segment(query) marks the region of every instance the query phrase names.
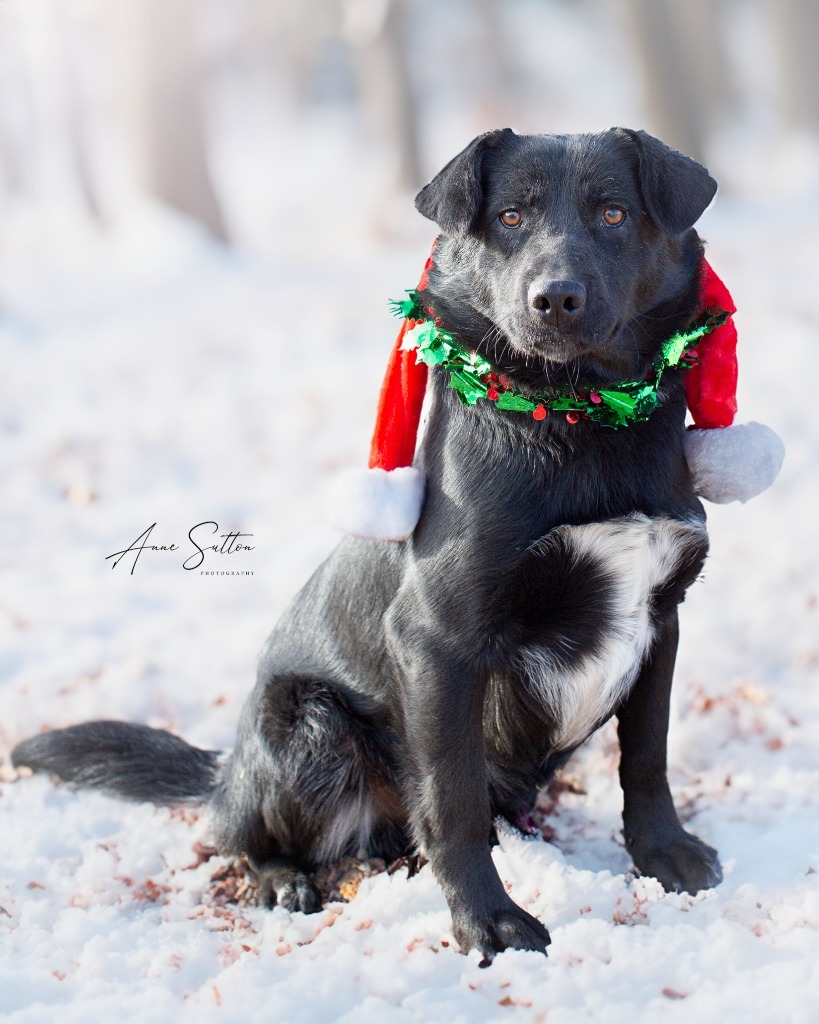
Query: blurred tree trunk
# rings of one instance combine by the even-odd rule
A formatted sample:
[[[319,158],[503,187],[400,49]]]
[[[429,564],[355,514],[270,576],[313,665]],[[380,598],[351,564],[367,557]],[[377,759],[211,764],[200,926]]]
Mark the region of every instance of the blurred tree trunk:
[[[344,34],[351,48],[362,104],[380,143],[394,155],[394,185],[404,191],[415,190],[423,184],[420,165],[418,118],[409,69],[409,50],[406,39],[406,13],[404,0],[344,0]]]
[[[8,17],[5,11],[0,10],[0,197],[23,194],[33,178],[33,156],[32,127],[36,122],[30,76],[25,59],[25,49],[20,40],[21,30]]]
[[[627,19],[626,34],[636,41],[637,56],[642,72],[646,110],[650,128],[669,144],[698,160],[703,160],[712,105],[725,104],[727,86],[722,67],[713,0],[687,0],[683,5],[671,0],[616,0]]]
[[[473,0],[472,19],[475,38],[475,46],[471,72],[479,79],[475,84],[475,94],[479,97],[481,125],[483,130],[489,130],[517,120],[520,108],[516,75],[516,62],[510,50],[501,0]]]
[[[20,5],[0,26],[3,36],[0,51],[0,85],[4,86],[0,109],[0,168],[8,191],[38,196],[43,201],[64,203],[98,218],[102,215],[84,118],[85,98],[79,74],[81,63],[82,19],[60,6],[57,0],[40,0],[34,3]]]
[[[291,91],[293,102],[300,107],[307,107],[316,100],[316,79],[329,42],[339,39],[341,16],[338,0],[276,0],[275,5],[268,0],[253,0],[249,24],[264,33],[263,44],[279,72],[278,85]]]
[[[677,43],[682,64],[687,70],[693,96],[706,130],[717,125],[739,106],[739,99],[728,71],[726,51],[722,36],[722,10],[725,6],[724,0],[687,0],[673,6],[677,29]]]
[[[143,187],[158,198],[203,223],[217,240],[227,241],[227,232],[207,163],[202,100],[202,76],[196,48],[196,35],[199,0],[121,0],[112,16],[117,20],[123,73],[127,80],[130,133]]]
[[[80,19],[72,16],[74,12],[63,6],[58,5],[54,7],[55,19],[55,28],[59,33],[63,43],[61,52],[63,101],[65,105],[66,131],[71,160],[74,166],[79,190],[89,214],[97,220],[105,221],[94,166],[93,154],[87,131],[87,111],[90,101],[83,78],[82,24]]]
[[[782,116],[786,127],[816,132],[819,128],[819,24],[819,0],[767,0],[768,11],[772,20],[779,58],[779,99]]]

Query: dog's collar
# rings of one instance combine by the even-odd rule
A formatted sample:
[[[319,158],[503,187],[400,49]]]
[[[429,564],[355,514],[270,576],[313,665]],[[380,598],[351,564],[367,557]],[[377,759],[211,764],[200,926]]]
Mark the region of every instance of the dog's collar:
[[[543,389],[526,394],[515,390],[508,378],[494,370],[491,364],[479,354],[460,345],[455,338],[436,323],[434,311],[422,304],[417,290],[409,290],[406,299],[392,302],[393,312],[408,321],[401,349],[417,351],[417,362],[432,367],[440,366],[449,376],[447,387],[454,390],[465,405],[471,406],[482,400],[493,402],[501,410],[530,413],[537,420],[543,420],[549,411],[563,413],[568,423],[575,424],[582,418],[615,428],[647,420],[660,403],[659,389],[664,370],[672,368],[687,369],[698,364],[697,346],[701,338],[725,323],[732,314],[720,309],[710,309],[690,324],[686,331],[676,333],[661,345],[659,354],[644,379],[637,381],[619,381],[602,388],[586,389],[568,386]]]

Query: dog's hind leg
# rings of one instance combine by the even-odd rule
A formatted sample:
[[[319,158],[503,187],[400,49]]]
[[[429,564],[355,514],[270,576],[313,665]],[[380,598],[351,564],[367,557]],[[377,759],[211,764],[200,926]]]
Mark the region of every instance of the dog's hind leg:
[[[212,804],[218,848],[225,853],[246,855],[258,879],[262,903],[307,911],[320,909],[319,894],[310,880],[310,870],[362,851],[388,858],[407,852],[407,842],[401,823],[401,808],[389,755],[389,735],[374,709],[364,706],[363,698],[330,681],[292,675],[275,677],[256,690],[243,711],[238,743]]]

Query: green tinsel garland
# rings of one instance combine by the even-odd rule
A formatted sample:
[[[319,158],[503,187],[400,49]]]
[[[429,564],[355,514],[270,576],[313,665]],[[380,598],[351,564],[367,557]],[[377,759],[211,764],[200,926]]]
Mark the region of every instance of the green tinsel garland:
[[[422,304],[416,290],[408,290],[408,299],[391,302],[394,314],[416,322],[406,331],[403,348],[417,348],[417,361],[431,366],[441,366],[449,375],[448,387],[454,390],[465,405],[471,406],[484,399],[492,401],[502,410],[532,413],[536,419],[544,419],[548,410],[564,412],[569,423],[576,423],[581,417],[615,428],[647,419],[660,403],[658,392],[663,372],[669,368],[686,369],[697,363],[696,346],[702,337],[727,321],[729,314],[723,311],[705,313],[684,332],[678,332],[664,342],[647,378],[639,381],[620,381],[603,388],[590,389],[566,387],[544,389],[525,395],[508,386],[488,361],[476,352],[463,348],[449,333],[438,327]]]

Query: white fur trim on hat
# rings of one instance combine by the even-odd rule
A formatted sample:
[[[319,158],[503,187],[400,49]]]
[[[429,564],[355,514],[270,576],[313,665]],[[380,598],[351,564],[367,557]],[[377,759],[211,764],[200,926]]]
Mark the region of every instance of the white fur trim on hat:
[[[785,448],[781,439],[771,428],[756,422],[713,429],[688,429],[685,438],[685,452],[696,493],[710,502],[723,504],[738,500],[744,503],[771,486],[779,473],[785,454]]]
[[[402,467],[393,470],[352,468],[343,472],[333,481],[330,497],[330,514],[332,523],[345,533],[364,538],[382,540],[403,540],[411,535],[420,516],[424,498],[424,479],[421,473],[413,467]]]

